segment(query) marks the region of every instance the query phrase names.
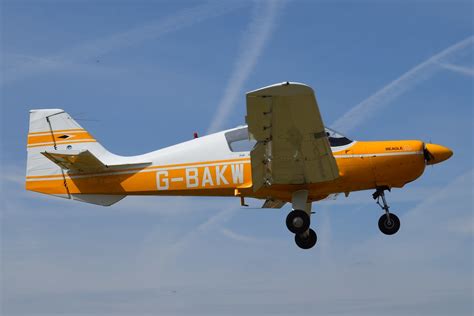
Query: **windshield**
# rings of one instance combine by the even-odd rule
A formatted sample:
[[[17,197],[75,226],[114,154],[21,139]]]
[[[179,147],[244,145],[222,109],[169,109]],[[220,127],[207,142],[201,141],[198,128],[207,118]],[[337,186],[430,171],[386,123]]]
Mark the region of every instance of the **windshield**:
[[[344,146],[354,142],[345,136],[329,128],[325,127],[326,134],[328,138],[331,147]]]

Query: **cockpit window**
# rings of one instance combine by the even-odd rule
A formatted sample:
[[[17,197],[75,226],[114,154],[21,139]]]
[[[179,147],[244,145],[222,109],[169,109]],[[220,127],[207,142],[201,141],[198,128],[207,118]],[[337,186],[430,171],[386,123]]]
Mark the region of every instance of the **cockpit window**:
[[[252,150],[256,143],[256,140],[249,140],[249,136],[247,127],[242,127],[225,133],[225,137],[229,146],[230,150],[233,152],[248,152]]]
[[[326,134],[328,138],[331,147],[344,146],[354,142],[343,135],[329,128],[325,127]]]

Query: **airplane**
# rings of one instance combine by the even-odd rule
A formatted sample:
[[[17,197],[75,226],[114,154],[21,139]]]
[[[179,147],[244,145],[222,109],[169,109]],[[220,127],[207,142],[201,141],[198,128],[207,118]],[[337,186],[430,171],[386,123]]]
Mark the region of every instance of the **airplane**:
[[[348,196],[352,191],[375,190],[373,197],[384,212],[378,222],[379,230],[386,235],[394,235],[400,229],[400,219],[390,211],[384,193],[394,188],[401,188],[422,175],[426,165],[438,164],[454,155],[450,148],[417,140],[356,141],[324,126],[313,89],[305,84],[293,82],[282,82],[246,93],[246,125],[211,134],[138,156],[119,156],[108,151],[86,130],[62,109],[39,109],[30,111],[27,157],[26,190],[104,206],[111,205],[130,195],[185,196],[223,196],[240,198],[241,205],[246,206],[245,198],[265,199],[262,208],[280,208],[291,202],[292,208],[286,219],[287,229],[293,233],[296,245],[303,249],[311,249],[317,242],[316,232],[310,228],[313,203],[338,194]]]

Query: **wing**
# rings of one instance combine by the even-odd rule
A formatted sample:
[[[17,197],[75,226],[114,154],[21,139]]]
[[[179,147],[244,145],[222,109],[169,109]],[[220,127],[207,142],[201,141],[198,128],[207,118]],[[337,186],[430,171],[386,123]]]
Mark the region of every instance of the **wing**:
[[[58,150],[53,152],[47,151],[41,152],[43,155],[59,166],[63,169],[72,171],[77,172],[97,172],[107,170],[115,167],[119,168],[132,167],[145,167],[151,164],[151,162],[137,163],[132,164],[110,165],[106,165],[98,158],[88,150],[70,150],[64,151]]]
[[[274,184],[309,184],[333,180],[339,176],[337,165],[328,142],[323,123],[313,90],[306,85],[286,82],[282,84],[277,84],[247,93],[247,121],[250,138],[258,141],[251,154],[252,178],[255,192],[263,186],[270,186]]]

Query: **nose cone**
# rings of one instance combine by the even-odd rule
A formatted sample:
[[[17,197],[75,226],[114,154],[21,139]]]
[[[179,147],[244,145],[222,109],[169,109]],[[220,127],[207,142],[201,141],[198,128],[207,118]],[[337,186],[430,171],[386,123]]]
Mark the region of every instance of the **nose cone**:
[[[429,154],[427,158],[427,164],[430,165],[436,164],[446,160],[450,158],[453,154],[452,150],[446,147],[436,144],[425,144],[425,149],[428,153]]]

